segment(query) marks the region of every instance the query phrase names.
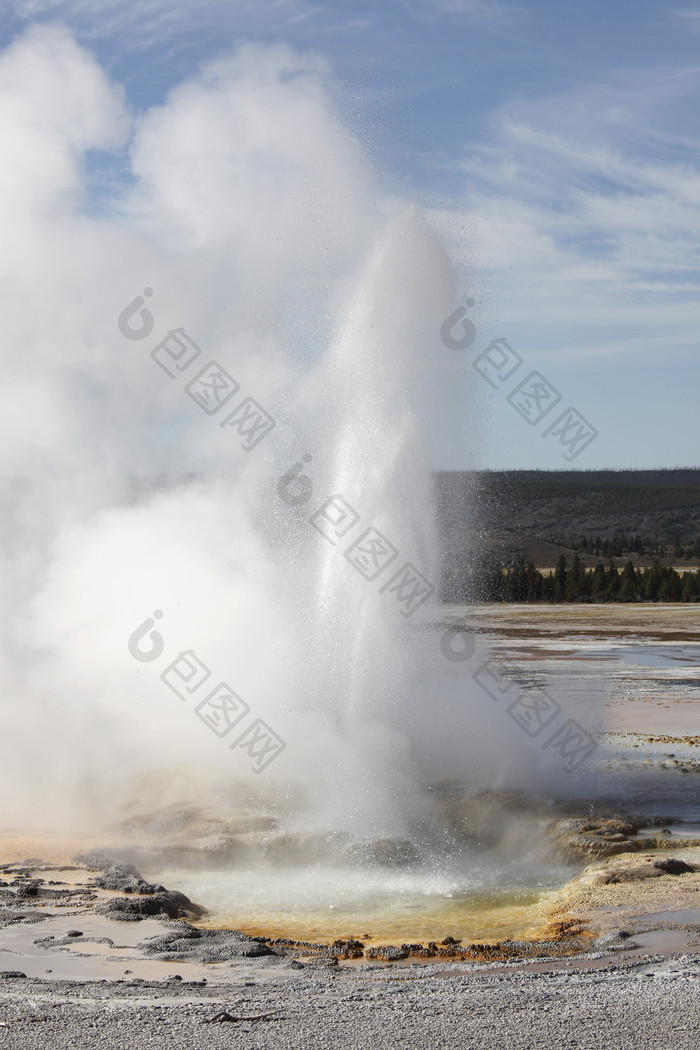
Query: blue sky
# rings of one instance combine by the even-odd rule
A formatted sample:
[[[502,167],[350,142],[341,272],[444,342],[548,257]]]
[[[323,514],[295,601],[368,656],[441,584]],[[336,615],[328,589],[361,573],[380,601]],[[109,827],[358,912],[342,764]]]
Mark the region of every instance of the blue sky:
[[[571,464],[580,468],[694,465],[700,464],[698,256],[700,237],[699,115],[700,7],[682,2],[492,3],[487,0],[392,0],[388,2],[306,3],[301,0],[192,2],[188,0],[9,0],[0,14],[0,42],[5,45],[30,24],[61,21],[95,54],[113,80],[122,84],[133,114],[161,104],[173,86],[196,74],[201,65],[248,43],[283,43],[323,58],[329,66],[334,101],[342,120],[361,142],[386,190],[423,202],[449,242],[459,266],[455,307],[469,295],[477,334],[472,346],[456,353],[435,340],[436,370],[442,375],[445,404],[432,412],[450,423],[432,428],[436,467],[567,467],[561,447],[541,434],[560,409],[575,408],[600,433]],[[507,400],[517,378],[494,389],[474,372],[473,361],[497,338],[504,338],[523,360],[517,379],[538,371],[562,396],[541,427],[522,418]],[[106,208],[128,173],[120,150],[92,160],[92,208]],[[471,417],[479,415],[477,448]],[[478,404],[463,391],[476,388]]]

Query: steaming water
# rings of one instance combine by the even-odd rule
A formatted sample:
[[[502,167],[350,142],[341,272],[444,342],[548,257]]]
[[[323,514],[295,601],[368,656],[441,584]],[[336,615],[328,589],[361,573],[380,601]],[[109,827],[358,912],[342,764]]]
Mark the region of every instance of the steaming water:
[[[310,312],[310,302],[292,307],[261,290],[258,308],[246,314],[251,330],[234,335],[240,378],[277,417],[271,435],[246,454],[188,400],[174,378],[161,375],[144,345],[116,343],[126,377],[121,408],[137,414],[131,429],[114,443],[110,464],[81,462],[75,476],[57,473],[8,493],[6,552],[18,605],[5,611],[9,627],[5,673],[11,718],[5,783],[8,806],[45,824],[45,799],[91,827],[153,812],[173,802],[215,806],[219,816],[239,818],[252,798],[292,842],[306,835],[342,834],[371,853],[378,843],[416,850],[422,865],[411,876],[333,866],[302,871],[204,878],[186,887],[227,922],[236,903],[236,926],[284,927],[308,908],[312,919],[298,918],[298,929],[318,929],[327,910],[345,923],[416,931],[457,922],[457,912],[493,911],[493,890],[531,896],[551,885],[550,875],[515,883],[490,867],[453,874],[460,848],[431,788],[454,777],[470,785],[543,787],[566,782],[553,754],[531,743],[511,717],[473,684],[479,646],[468,663],[445,656],[436,627],[440,558],[433,518],[429,449],[424,424],[438,332],[452,300],[446,253],[417,210],[410,208],[363,232],[352,260],[330,267],[314,346],[300,370],[274,340],[285,314]],[[226,685],[284,744],[284,751],[262,772],[201,714],[200,704],[218,681]],[[416,610],[404,607],[393,576],[409,564],[434,594]],[[184,653],[206,668],[207,687],[172,689],[172,670]],[[122,441],[146,452],[140,481],[121,471]],[[90,403],[88,432],[97,447],[111,425]],[[154,342],[177,321],[172,295],[169,314],[158,315]],[[220,350],[222,318],[208,324],[197,316]],[[27,522],[35,522],[37,542],[27,554]],[[147,647],[153,653],[134,659],[133,637]],[[165,456],[166,478],[154,482],[152,471]],[[278,320],[270,322],[270,301],[277,301]],[[289,287],[303,297],[303,276]]]
[[[32,677],[31,692],[43,695],[49,733],[74,741],[70,750],[39,766],[47,784],[74,783],[73,798],[91,823],[155,811],[171,802],[214,807],[221,818],[240,818],[253,797],[297,855],[305,836],[342,835],[368,856],[376,849],[414,850],[421,862],[412,874],[328,864],[316,870],[313,850],[298,870],[233,866],[231,876],[154,873],[154,877],[187,890],[221,921],[241,928],[335,937],[340,925],[373,937],[436,937],[441,930],[469,938],[518,933],[527,906],[564,877],[551,869],[525,873],[522,841],[513,852],[514,873],[472,856],[455,869],[462,847],[432,788],[451,779],[475,787],[581,790],[588,773],[567,778],[554,751],[545,752],[474,680],[474,670],[487,655],[476,642],[469,662],[448,658],[435,625],[440,561],[434,526],[429,453],[421,420],[438,322],[449,300],[448,270],[440,244],[414,209],[407,209],[377,234],[352,277],[340,283],[326,346],[303,374],[282,384],[280,424],[257,450],[230,462],[229,472],[140,486],[95,508],[84,524],[68,514],[51,546],[45,589],[35,609],[35,633],[45,652]],[[209,688],[223,680],[286,746],[262,773],[205,722],[199,707]],[[390,580],[408,562],[435,594],[415,611],[402,606]],[[190,700],[190,688],[170,689],[168,676],[182,653],[194,655],[209,671],[207,687]],[[575,694],[563,680],[557,695],[562,712],[574,701],[579,722],[595,711],[594,697]],[[162,640],[154,658],[136,661],[126,646],[131,635],[147,646],[153,629]],[[60,715],[52,701],[60,688]]]
[[[493,863],[489,867],[474,857],[469,872],[449,878],[424,872],[354,871],[333,868],[292,870],[283,873],[260,869],[198,874],[176,870],[163,873],[166,884],[177,885],[190,896],[206,900],[210,912],[201,925],[239,929],[250,935],[265,935],[331,943],[336,937],[361,939],[365,944],[439,941],[450,934],[467,943],[516,938],[535,923],[536,907],[568,878],[563,869],[521,865],[517,871]]]
[[[326,813],[332,827],[370,835],[405,834],[419,804],[409,739],[396,730],[403,710],[412,710],[422,700],[415,686],[427,654],[418,629],[422,616],[408,623],[394,594],[380,589],[407,560],[419,568],[428,581],[438,582],[428,465],[416,402],[426,361],[421,351],[441,261],[438,246],[410,213],[377,242],[360,274],[328,352],[312,382],[320,394],[322,418],[312,438],[325,482],[318,495],[336,497],[329,515],[339,507],[346,516],[336,527],[321,519],[324,536],[308,530],[303,555],[286,567],[288,614],[300,627],[295,640],[296,658],[303,675],[302,693],[291,701],[313,720],[319,738],[331,741],[325,754],[320,748],[312,759],[320,774],[313,786],[313,806]],[[374,530],[364,544],[375,544],[376,554],[360,554],[357,569],[342,552],[368,528]],[[374,582],[388,540],[390,562],[378,583]]]

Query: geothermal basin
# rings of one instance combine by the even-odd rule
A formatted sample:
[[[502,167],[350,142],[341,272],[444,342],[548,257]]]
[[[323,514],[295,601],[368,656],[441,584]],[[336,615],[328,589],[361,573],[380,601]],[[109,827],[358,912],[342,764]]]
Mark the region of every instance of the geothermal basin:
[[[527,792],[509,783],[507,767],[501,770],[501,783],[488,790],[450,777],[429,786],[432,821],[416,822],[413,836],[365,836],[297,826],[295,800],[278,789],[229,784],[222,795],[210,794],[206,805],[181,793],[190,774],[162,778],[160,805],[150,808],[136,799],[124,820],[88,840],[66,841],[3,835],[1,855],[8,862],[26,859],[28,853],[66,858],[71,851],[105,851],[108,857],[134,863],[147,880],[176,888],[207,909],[197,927],[238,929],[246,935],[326,944],[354,938],[365,946],[440,943],[447,937],[466,945],[546,937],[563,887],[590,865],[641,850],[647,857],[692,857],[700,836],[700,678],[697,659],[700,637],[689,608],[676,606],[543,608],[483,607],[445,610],[441,630],[457,625],[473,643],[470,679],[485,666],[520,688],[558,697],[573,679],[578,704],[588,694],[600,715],[595,750],[578,771],[555,771],[547,764],[544,779],[534,778]],[[507,755],[513,753],[512,731],[528,764],[542,743],[511,716],[520,709],[507,687],[508,708],[484,695],[502,719]],[[634,831],[610,836],[610,851],[598,851],[599,837],[581,845],[577,830],[585,817],[634,821]],[[657,912],[659,926],[690,921],[687,902]],[[613,910],[588,917],[591,933],[605,928]],[[446,678],[454,677],[454,666],[445,661]]]

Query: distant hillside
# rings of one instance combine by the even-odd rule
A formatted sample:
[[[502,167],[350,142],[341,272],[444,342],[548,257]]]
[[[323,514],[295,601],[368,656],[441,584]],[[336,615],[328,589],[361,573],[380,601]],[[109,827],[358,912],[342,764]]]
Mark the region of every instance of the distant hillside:
[[[439,523],[444,553],[443,589],[447,597],[463,577],[485,563],[507,565],[530,560],[539,568],[553,569],[562,552],[570,561],[576,551],[584,565],[590,568],[611,558],[620,566],[631,560],[637,565],[647,565],[657,558],[664,564],[693,567],[700,563],[700,469],[636,471],[566,471],[440,472],[434,478]]]

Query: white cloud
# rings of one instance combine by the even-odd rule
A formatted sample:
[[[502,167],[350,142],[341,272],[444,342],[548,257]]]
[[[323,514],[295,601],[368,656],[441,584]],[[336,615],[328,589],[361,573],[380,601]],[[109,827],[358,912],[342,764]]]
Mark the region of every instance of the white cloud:
[[[140,116],[132,142],[134,186],[124,185],[111,217],[90,218],[82,211],[86,201],[85,177],[91,151],[122,149],[131,126],[119,88],[110,83],[94,59],[61,27],[37,25],[0,55],[0,126],[6,155],[0,176],[4,225],[0,269],[8,289],[3,328],[4,381],[0,399],[4,419],[18,439],[0,449],[0,473],[12,472],[47,456],[56,463],[127,459],[142,463],[152,432],[154,411],[165,422],[180,415],[168,384],[144,392],[141,383],[149,368],[147,354],[127,354],[117,347],[114,317],[146,284],[154,285],[161,328],[191,323],[212,346],[247,347],[277,364],[276,370],[262,368],[246,353],[242,373],[258,374],[260,397],[294,366],[284,362],[296,344],[280,334],[284,322],[311,359],[320,352],[329,322],[315,321],[315,329],[300,326],[312,304],[329,298],[368,242],[375,209],[370,175],[356,144],[339,123],[329,99],[329,73],[321,60],[301,56],[284,47],[243,49],[236,57],[215,63],[172,92],[165,104]],[[98,413],[109,439],[101,450],[79,439],[95,425]],[[127,396],[135,425],[122,434],[117,407]],[[180,262],[186,250],[197,262],[188,268]],[[32,388],[29,404],[20,392]]]
[[[42,769],[44,795],[87,772],[103,785],[112,763],[126,769],[195,757],[228,773],[235,755],[159,682],[128,655],[126,640],[142,619],[162,604],[170,655],[194,645],[213,673],[243,691],[255,717],[267,718],[288,738],[293,772],[323,768],[332,783],[342,762],[350,786],[337,801],[349,819],[381,806],[385,782],[404,787],[406,740],[397,742],[396,697],[405,711],[421,665],[413,631],[404,649],[404,619],[341,557],[329,568],[325,542],[308,523],[342,475],[343,490],[412,557],[429,563],[425,456],[411,390],[447,303],[444,256],[415,209],[397,220],[402,203],[382,196],[358,144],[334,113],[332,80],[323,61],[280,47],[249,47],[208,66],[130,124],[117,87],[64,29],[35,26],[0,55],[0,119],[7,149],[3,166],[5,218],[0,253],[3,280],[0,482],[3,590],[0,608],[0,683],[13,717],[5,733],[14,757],[2,770],[4,782],[25,783],[27,767]],[[198,366],[214,358],[241,386],[235,402],[252,397],[278,420],[271,437],[254,455],[189,397],[183,379],[161,372],[150,354],[168,332],[182,326],[203,352]],[[123,150],[130,132],[131,176],[108,211],[94,215],[84,191],[91,152]],[[299,511],[277,497],[278,480],[307,449],[313,458],[315,502]],[[130,475],[205,473],[210,480],[147,495],[139,508],[131,499]],[[127,340],[117,327],[118,316],[148,285],[154,326],[143,340]],[[395,809],[401,810],[407,791],[394,791]],[[337,611],[330,628],[323,603]],[[320,790],[318,810],[334,793]]]
[[[239,51],[234,59],[214,62],[196,79],[173,89],[164,107],[150,110],[140,121],[132,150],[133,168],[141,183],[133,205],[163,225],[164,235],[185,239],[192,245],[229,241],[251,263],[264,256],[266,266],[276,256],[289,254],[294,245],[294,265],[312,255],[322,256],[351,241],[366,188],[366,172],[357,147],[330,111],[327,92],[328,70],[319,59],[300,56],[285,46],[266,48],[251,45]]]
[[[0,59],[1,134],[7,160],[2,169],[3,201],[15,211],[19,203],[33,193],[45,192],[47,202],[60,193],[78,190],[80,180],[78,159],[89,149],[112,149],[124,141],[128,125],[123,106],[121,90],[111,85],[94,59],[77,45],[69,33],[60,26],[33,27],[3,53]]]

